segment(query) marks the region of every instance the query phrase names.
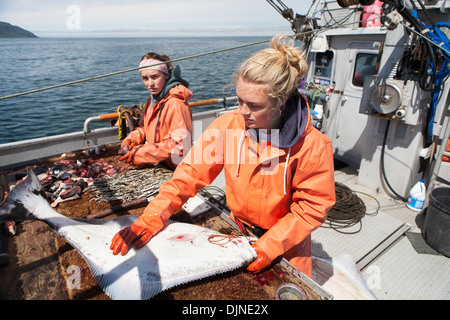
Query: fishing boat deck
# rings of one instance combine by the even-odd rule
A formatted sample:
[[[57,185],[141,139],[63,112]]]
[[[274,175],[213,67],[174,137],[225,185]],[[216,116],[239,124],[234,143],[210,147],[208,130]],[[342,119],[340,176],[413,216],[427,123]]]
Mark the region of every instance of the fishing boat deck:
[[[346,185],[364,201],[366,208],[366,215],[361,219],[361,223],[344,230],[345,234],[325,225],[312,233],[313,255],[322,258],[332,258],[346,255],[350,255],[360,270],[367,284],[377,299],[450,299],[449,287],[450,259],[440,254],[428,246],[424,241],[421,234],[424,220],[424,213],[417,213],[407,208],[403,202],[372,191],[358,183],[357,170],[346,165],[336,165],[335,181]],[[4,237],[7,251],[10,257],[10,264],[1,267],[0,280],[0,299],[110,299],[96,284],[86,263],[72,247],[41,221],[26,221],[18,224],[17,234],[12,237]],[[205,299],[253,299],[273,299],[276,287],[282,283],[295,283],[305,291],[306,299],[320,299],[337,298],[325,290],[317,292],[289,272],[281,263],[277,263],[273,268],[259,275],[254,275],[242,269],[183,285],[161,293],[152,299],[165,299],[188,300]],[[83,217],[103,210],[118,203],[90,201],[90,194],[83,194],[80,200],[61,202],[56,209],[60,213],[73,217]],[[229,222],[219,217],[215,210],[210,210],[196,218],[192,218],[182,210],[174,216],[175,220],[207,226],[225,233],[234,229]],[[436,187],[448,187],[450,179],[450,163],[443,163]],[[70,288],[72,273],[68,271],[70,266],[78,266],[81,274],[81,288]],[[143,211],[143,206],[111,215],[105,219],[125,214],[141,215]],[[107,158],[115,164],[120,163],[113,148],[110,154],[98,156]],[[225,182],[222,173],[212,185],[224,190]],[[318,280],[313,278],[313,284],[324,285]],[[46,162],[49,166],[56,158]]]
[[[11,257],[9,264],[0,267],[0,299],[29,300],[105,300],[110,299],[96,283],[87,264],[76,250],[42,221],[25,221],[17,224],[17,235],[3,237],[7,254]],[[280,298],[275,294],[278,286],[285,283],[294,284],[301,289],[302,298],[308,300],[328,299],[330,295],[325,291],[319,290],[304,282],[280,261],[264,272],[256,275],[248,272],[244,268],[181,285],[160,293],[151,299],[156,300],[269,300]],[[122,201],[92,201],[91,195],[87,192],[82,194],[80,199],[72,200],[59,203],[55,210],[64,215],[76,218],[82,218],[109,208],[120,203]],[[239,233],[214,210],[211,209],[196,217],[192,217],[183,210],[172,216],[172,220],[191,223],[214,229],[224,234]],[[90,157],[92,159],[107,159],[111,164],[131,167],[118,161],[117,146],[108,149],[108,154]],[[112,214],[104,219],[114,218],[124,214],[141,215],[145,207],[142,206]],[[2,173],[2,178],[14,176],[18,172],[22,172],[27,168],[21,168]],[[59,158],[53,158],[40,165],[51,167]],[[74,154],[68,157],[79,159],[85,154]],[[78,275],[80,282],[76,283]]]
[[[351,188],[364,202],[367,208],[367,213],[361,221],[362,225],[360,231],[354,234],[343,234],[331,229],[321,228],[313,233],[313,254],[320,256],[338,256],[344,254],[350,254],[357,264],[372,291],[378,299],[417,299],[421,300],[432,299],[450,299],[450,280],[447,276],[450,272],[450,259],[437,252],[426,243],[421,234],[425,218],[426,210],[419,213],[407,208],[404,202],[393,199],[383,194],[375,192],[358,184],[357,171],[349,166],[336,170],[335,177],[336,182],[340,182]],[[450,163],[443,162],[435,187],[450,187]],[[356,230],[353,226],[348,232]]]
[[[406,207],[403,201],[394,199],[384,194],[375,192],[370,189],[358,184],[358,170],[338,162],[335,168],[335,181],[349,187],[366,205],[366,214],[361,220],[361,225],[357,224],[346,229],[338,230],[326,227],[326,223],[312,233],[312,252],[315,257],[330,258],[350,255],[356,264],[368,286],[378,300],[445,300],[450,299],[450,259],[431,248],[424,240],[421,233],[425,219],[426,209],[422,212],[416,212]],[[450,163],[443,162],[436,182],[435,187],[450,187]],[[223,176],[213,183],[218,186],[224,186]],[[318,285],[325,285],[318,280]]]

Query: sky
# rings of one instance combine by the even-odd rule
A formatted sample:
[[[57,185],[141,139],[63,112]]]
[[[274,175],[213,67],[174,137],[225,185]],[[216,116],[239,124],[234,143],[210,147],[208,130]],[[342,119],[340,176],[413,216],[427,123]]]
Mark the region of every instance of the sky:
[[[32,32],[40,37],[137,36],[272,36],[278,33],[293,33],[288,22],[265,0],[113,0],[0,0],[0,21],[7,22]],[[284,4],[299,14],[306,14],[313,0],[283,0]]]

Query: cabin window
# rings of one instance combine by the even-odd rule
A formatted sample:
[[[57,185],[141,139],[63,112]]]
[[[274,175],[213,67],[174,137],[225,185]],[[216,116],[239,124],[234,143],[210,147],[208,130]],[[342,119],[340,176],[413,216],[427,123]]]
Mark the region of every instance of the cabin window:
[[[378,55],[376,54],[362,53],[358,53],[356,58],[355,67],[353,75],[353,79],[352,82],[354,86],[363,87],[364,81],[365,76],[375,74],[376,64]]]
[[[314,77],[316,80],[316,82],[326,85],[329,85],[331,81],[332,73],[333,59],[334,55],[332,51],[327,51],[325,52],[320,52],[316,53],[315,67],[314,72]]]

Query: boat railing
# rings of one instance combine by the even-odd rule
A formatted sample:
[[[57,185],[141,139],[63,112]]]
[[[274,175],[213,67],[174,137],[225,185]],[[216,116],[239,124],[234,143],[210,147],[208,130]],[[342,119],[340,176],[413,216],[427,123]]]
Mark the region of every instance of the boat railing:
[[[96,122],[100,122],[113,121],[118,120],[119,116],[119,112],[114,112],[116,113],[112,113],[102,114],[87,118],[84,123],[83,132],[86,134],[91,131],[90,127],[91,123]],[[236,96],[231,97],[215,98],[190,102],[189,105],[192,108],[204,106],[210,106],[218,104],[222,104],[226,110],[226,103],[230,101],[238,101]]]

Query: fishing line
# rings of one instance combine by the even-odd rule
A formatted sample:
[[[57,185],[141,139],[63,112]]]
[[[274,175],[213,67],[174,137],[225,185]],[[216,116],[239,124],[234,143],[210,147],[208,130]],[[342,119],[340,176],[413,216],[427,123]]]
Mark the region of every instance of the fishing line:
[[[223,234],[209,235],[208,240],[211,244],[220,245],[224,245],[229,242],[233,240],[233,239],[244,238],[250,243],[252,243],[256,242],[257,238],[252,236],[248,236],[239,234],[237,232],[233,232],[229,235]]]
[[[209,199],[213,198],[217,203],[221,203],[222,205],[226,205],[226,197],[225,193],[220,187],[214,186],[207,186],[200,190],[204,193],[206,193]]]

